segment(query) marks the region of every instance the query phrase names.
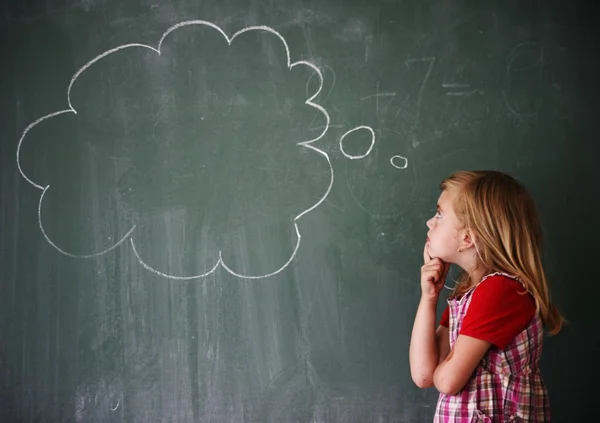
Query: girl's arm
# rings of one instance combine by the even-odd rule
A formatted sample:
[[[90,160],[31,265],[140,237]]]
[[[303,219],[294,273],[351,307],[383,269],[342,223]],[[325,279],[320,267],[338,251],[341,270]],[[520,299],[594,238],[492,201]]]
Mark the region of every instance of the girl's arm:
[[[449,328],[440,325],[437,330],[438,340],[439,356],[438,365],[442,363],[446,358],[450,352],[449,335]]]
[[[409,350],[409,358],[412,378],[416,385],[422,388],[433,386],[434,374],[440,360],[444,358],[450,348],[443,343],[448,343],[448,329],[440,327],[436,331],[436,309],[439,296],[449,269],[449,265],[438,258],[430,258],[428,251],[429,241],[424,245],[424,264],[421,269],[421,287],[422,293],[421,298],[414,321]]]
[[[490,347],[492,343],[464,335],[458,335],[453,347],[445,359],[436,367],[433,377],[433,381],[436,388],[440,392],[449,395],[453,395],[459,392],[463,388]]]
[[[422,298],[417,311],[413,328],[410,345],[409,356],[412,378],[416,385],[423,389],[434,386],[434,373],[439,363],[443,361],[448,354],[450,349],[449,345],[448,328],[440,326],[435,330],[436,308],[437,301],[430,300]]]

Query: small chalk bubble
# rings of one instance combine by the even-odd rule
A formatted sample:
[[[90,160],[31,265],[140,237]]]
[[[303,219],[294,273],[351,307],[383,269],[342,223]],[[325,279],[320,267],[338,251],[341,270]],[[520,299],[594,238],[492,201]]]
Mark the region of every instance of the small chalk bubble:
[[[404,157],[403,156],[395,155],[390,160],[391,165],[396,168],[399,169],[406,169],[408,165],[408,160]]]
[[[373,148],[375,143],[375,133],[373,129],[368,126],[362,125],[352,129],[348,131],[342,135],[339,142],[339,146],[340,150],[344,156],[350,159],[361,159],[369,155]],[[346,136],[352,133],[361,129],[365,130],[369,132],[371,136],[371,138],[369,146],[364,154],[353,155],[346,152],[343,145],[343,142]]]

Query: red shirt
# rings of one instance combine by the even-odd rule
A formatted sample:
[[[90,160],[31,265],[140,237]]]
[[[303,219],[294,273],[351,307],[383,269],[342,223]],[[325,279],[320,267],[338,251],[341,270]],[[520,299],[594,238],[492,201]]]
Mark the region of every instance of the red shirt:
[[[536,308],[533,296],[525,291],[523,286],[520,282],[502,275],[493,275],[484,280],[474,291],[468,310],[463,320],[459,334],[487,341],[501,349],[505,349],[515,336],[524,330],[535,314]],[[449,328],[449,310],[446,306],[439,324]]]

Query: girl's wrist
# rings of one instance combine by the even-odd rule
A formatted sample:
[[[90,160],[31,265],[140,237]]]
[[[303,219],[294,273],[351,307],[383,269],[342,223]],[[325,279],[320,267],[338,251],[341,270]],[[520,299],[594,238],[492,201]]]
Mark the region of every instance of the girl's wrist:
[[[430,295],[422,294],[420,301],[423,305],[430,306],[436,309],[439,298],[439,295]]]

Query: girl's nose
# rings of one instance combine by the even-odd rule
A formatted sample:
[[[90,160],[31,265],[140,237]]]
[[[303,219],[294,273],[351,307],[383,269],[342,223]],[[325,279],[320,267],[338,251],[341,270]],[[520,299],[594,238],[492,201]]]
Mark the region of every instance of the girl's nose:
[[[426,225],[429,229],[431,229],[433,225],[433,218],[430,218],[432,219],[427,220]]]

